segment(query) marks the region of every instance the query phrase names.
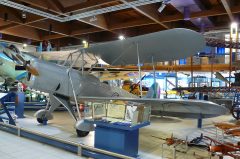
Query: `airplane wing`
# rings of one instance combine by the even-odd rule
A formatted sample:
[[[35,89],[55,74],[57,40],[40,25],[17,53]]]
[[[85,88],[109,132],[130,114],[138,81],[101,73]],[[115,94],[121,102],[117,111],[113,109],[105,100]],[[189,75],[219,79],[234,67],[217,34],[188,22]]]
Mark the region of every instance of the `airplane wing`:
[[[44,61],[48,61],[52,62],[59,63],[59,64],[65,62],[66,59],[69,65],[70,64],[79,56],[80,52],[79,50],[71,50],[69,51],[44,51],[40,53],[38,52],[32,52],[24,53],[22,54],[27,55],[44,60]],[[82,63],[84,63],[84,67],[91,67],[92,64],[93,66],[96,62],[99,64],[107,64],[98,57],[97,57],[92,54],[85,54],[84,56],[84,60],[82,60],[82,56],[77,60],[74,66],[75,67],[81,67],[82,65]],[[69,59],[68,57],[71,55],[71,56]]]
[[[102,102],[117,101],[122,101],[129,105],[132,105],[136,106],[140,104],[144,104],[146,106],[151,106],[151,111],[152,115],[161,115],[178,117],[195,118],[200,118],[198,117],[206,118],[213,117],[226,114],[229,111],[223,106],[219,105],[212,102],[200,100],[193,100],[171,99],[164,99],[142,98],[135,98],[113,97],[90,97],[82,96],[77,98],[82,101]]]
[[[182,29],[178,28],[179,29],[172,29],[164,31],[161,31],[144,35],[128,38],[124,40],[120,40],[108,42],[103,43],[94,45],[86,49],[87,52],[93,53],[100,57],[103,60],[111,65],[138,64],[137,57],[137,50],[138,48],[141,63],[145,63],[152,62],[152,57],[154,57],[154,61],[167,61],[179,59],[188,57],[193,55],[203,50],[205,46],[205,41],[203,35],[194,31],[186,29]]]

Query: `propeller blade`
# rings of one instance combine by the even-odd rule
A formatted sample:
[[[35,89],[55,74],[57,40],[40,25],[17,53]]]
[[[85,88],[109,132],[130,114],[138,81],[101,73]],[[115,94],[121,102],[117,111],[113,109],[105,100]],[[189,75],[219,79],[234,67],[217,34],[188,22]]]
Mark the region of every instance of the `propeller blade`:
[[[3,54],[15,62],[17,62],[19,64],[23,63],[15,56],[15,55],[11,53],[9,49],[5,49],[1,52],[3,52]]]
[[[24,64],[26,63],[26,61],[21,55],[17,54],[16,53],[17,58]]]
[[[32,75],[39,76],[39,73],[36,68],[35,68],[31,66],[27,65],[26,68],[26,70],[32,74]]]
[[[12,54],[12,59],[18,63],[18,64],[22,64],[22,63],[21,59],[20,61],[18,57]]]

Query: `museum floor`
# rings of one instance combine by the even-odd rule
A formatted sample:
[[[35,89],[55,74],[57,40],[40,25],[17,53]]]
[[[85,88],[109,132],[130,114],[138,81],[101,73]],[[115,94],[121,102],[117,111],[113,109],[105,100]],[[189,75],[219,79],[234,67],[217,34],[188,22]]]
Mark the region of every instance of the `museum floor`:
[[[166,141],[158,138],[165,138],[170,137],[173,132],[173,136],[179,138],[184,139],[187,137],[188,141],[198,136],[202,133],[208,136],[216,136],[216,130],[213,126],[214,122],[228,121],[232,121],[232,117],[229,115],[224,116],[213,118],[203,120],[203,128],[201,129],[196,128],[197,124],[197,120],[186,119],[182,119],[166,117],[151,117],[151,125],[141,129],[140,132],[140,145],[139,152],[140,158],[154,159],[167,158],[173,158],[173,147],[165,145],[163,147],[163,152],[162,149],[162,144]],[[67,158],[72,159],[81,157],[63,150],[57,149],[50,146],[26,139],[17,137],[13,135],[0,131],[1,139],[0,137],[1,154],[2,152],[1,159],[32,158],[35,158],[38,154],[40,158],[49,159],[57,158],[62,159]],[[78,138],[75,133],[74,122],[70,116],[67,111],[58,111],[54,112],[54,119],[46,126],[39,125],[33,117],[34,111],[26,111],[25,114],[27,118],[23,119],[18,119],[18,124],[21,126],[31,130],[36,131],[71,141],[76,142],[82,143],[88,145],[93,146],[94,134],[93,132],[84,138]],[[210,158],[208,152],[199,148],[190,148],[189,146],[186,153],[186,145],[180,145],[182,146],[177,146],[176,157],[178,159]],[[213,158],[218,158],[216,157],[210,157]]]
[[[79,159],[83,158],[76,155],[72,153],[58,149],[48,145],[39,143],[28,139],[22,138],[20,138],[16,136],[3,131],[0,131],[0,158],[3,159]]]

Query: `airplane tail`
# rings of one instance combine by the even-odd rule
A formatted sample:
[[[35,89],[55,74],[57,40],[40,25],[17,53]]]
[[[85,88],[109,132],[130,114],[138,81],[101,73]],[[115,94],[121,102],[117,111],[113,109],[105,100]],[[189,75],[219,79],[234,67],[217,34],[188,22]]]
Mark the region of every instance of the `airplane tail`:
[[[151,87],[149,89],[145,97],[143,98],[160,98],[160,87],[158,83],[153,83]]]

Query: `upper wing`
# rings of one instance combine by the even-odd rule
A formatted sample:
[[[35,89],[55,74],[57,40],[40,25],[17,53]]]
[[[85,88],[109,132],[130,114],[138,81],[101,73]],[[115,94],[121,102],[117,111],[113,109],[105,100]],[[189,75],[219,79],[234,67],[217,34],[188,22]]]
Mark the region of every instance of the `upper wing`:
[[[123,101],[126,103],[132,105],[130,104],[136,103],[133,105],[143,104],[146,106],[151,106],[152,108],[152,114],[155,115],[162,115],[180,117],[197,118],[201,117],[204,118],[217,116],[226,114],[228,111],[226,108],[220,105],[216,104],[212,102],[200,100],[191,100],[171,99],[160,99],[140,98],[133,98],[113,97],[85,97],[81,96],[83,97],[77,97],[81,100],[90,101],[97,101],[95,102],[103,101],[107,102],[108,101]]]
[[[174,60],[188,57],[193,55],[203,50],[205,46],[205,41],[203,35],[194,31],[186,29],[169,29],[171,30],[162,31],[134,37],[128,38],[124,40],[120,40],[108,42],[100,44],[94,45],[91,47],[86,49],[88,52],[96,54],[98,56],[106,62],[112,65],[131,64],[137,64],[137,46],[138,48],[141,63],[151,62],[153,56],[155,61],[163,61]]]

